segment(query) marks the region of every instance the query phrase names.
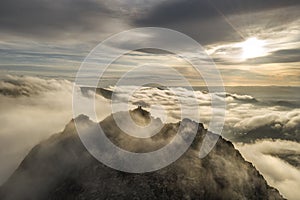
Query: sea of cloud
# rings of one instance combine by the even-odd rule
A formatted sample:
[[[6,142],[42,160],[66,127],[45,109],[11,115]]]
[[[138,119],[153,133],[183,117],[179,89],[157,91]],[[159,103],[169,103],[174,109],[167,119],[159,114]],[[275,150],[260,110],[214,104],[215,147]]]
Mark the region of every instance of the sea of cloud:
[[[235,147],[240,151],[244,158],[252,163],[257,168],[267,181],[270,185],[278,189],[282,195],[288,199],[293,200],[299,199],[300,193],[299,189],[300,187],[300,170],[299,166],[300,150],[300,143],[291,141],[281,140],[269,140],[265,139],[256,142],[252,144],[240,143],[235,144]],[[281,157],[279,157],[280,155],[291,154],[292,153],[298,160],[298,167],[291,164]]]
[[[226,93],[226,110],[225,125],[223,130],[223,134],[225,137],[234,141],[239,141],[239,138],[246,138],[250,141],[259,138],[264,137],[264,135],[278,139],[286,139],[300,141],[299,132],[300,134],[300,108],[295,107],[291,107],[270,102],[264,102],[246,94],[238,94]],[[220,94],[211,94],[204,91],[193,91],[180,87],[169,89],[160,89],[153,87],[145,87],[134,92],[130,100],[130,104],[134,105],[139,104],[144,105],[152,114],[163,119],[167,122],[175,122],[180,120],[182,109],[189,111],[190,115],[185,115],[188,117],[197,121],[198,116],[193,115],[197,109],[200,112],[199,121],[203,123],[207,127],[212,118],[212,113],[211,100],[213,95],[217,96]],[[132,91],[132,87],[128,86],[117,87],[112,87],[108,89],[116,92],[115,98],[125,104],[126,94]],[[259,130],[263,129],[264,133],[246,134],[254,130]]]
[[[41,141],[46,139],[53,134],[62,131],[64,127],[72,118],[72,98],[73,84],[67,80],[44,79],[36,77],[32,77],[26,76],[22,77],[18,76],[9,76],[4,80],[0,81],[0,125],[1,129],[0,134],[0,158],[1,162],[0,167],[0,184],[7,179],[16,168],[32,147]],[[99,116],[99,120],[103,119],[107,114],[106,111],[107,100],[100,96],[97,96],[97,101],[105,106],[101,107],[102,118]],[[83,105],[87,97],[80,97]]]
[[[269,183],[279,189],[282,194],[291,199],[295,199],[299,194],[295,193],[300,185],[300,174],[299,165],[293,165],[282,157],[282,152],[288,150],[294,157],[299,158],[299,151],[300,109],[287,103],[281,104],[266,102],[246,94],[226,93],[226,113],[225,124],[222,135],[234,142],[245,158],[254,164],[265,177]],[[4,182],[15,169],[31,148],[42,140],[46,139],[53,133],[60,132],[72,117],[72,101],[73,83],[66,80],[47,79],[25,76],[8,76],[0,82],[0,124],[1,128],[0,137],[0,184]],[[188,111],[187,117],[193,119],[198,117],[193,114],[199,108],[200,120],[206,128],[212,117],[211,99],[213,95],[217,96],[221,94],[211,94],[206,91],[197,90],[193,92],[182,87],[170,88],[143,87],[135,91],[127,103],[126,94],[131,93],[134,88],[130,86],[114,87],[106,88],[114,92],[113,102],[118,105],[116,111],[120,111],[125,108],[131,109],[139,105],[150,111],[153,116],[161,118],[163,122],[178,122],[181,118],[181,109]],[[97,119],[92,119],[100,121],[111,113],[111,101],[100,94],[96,94],[95,99],[95,104]],[[83,108],[89,98],[94,98],[93,92],[89,92],[77,97],[82,102]],[[294,159],[297,164],[300,159]]]

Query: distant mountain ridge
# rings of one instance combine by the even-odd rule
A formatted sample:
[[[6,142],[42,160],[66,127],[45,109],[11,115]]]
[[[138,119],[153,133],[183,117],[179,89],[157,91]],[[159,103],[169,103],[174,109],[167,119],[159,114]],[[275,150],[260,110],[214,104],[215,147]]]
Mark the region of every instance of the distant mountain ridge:
[[[71,120],[62,132],[53,136],[34,147],[9,179],[0,189],[0,200],[49,199],[86,199],[90,200],[97,199],[225,199],[268,199],[272,200],[283,199],[277,190],[269,186],[264,179],[251,163],[245,161],[237,150],[233,147],[232,143],[220,138],[211,153],[203,159],[199,159],[199,148],[207,130],[199,123],[197,134],[190,148],[178,160],[166,167],[155,172],[136,174],[121,172],[110,168],[104,165],[91,156],[82,144],[75,128],[74,120]],[[181,123],[185,126],[190,126],[197,123],[187,119],[177,123],[164,124],[160,132],[151,138],[145,139],[134,138],[120,131],[112,115],[104,119],[100,124],[106,134],[111,141],[122,148],[135,152],[146,152],[161,148],[173,138]],[[141,108],[129,112],[137,117],[144,117],[146,122],[149,117],[149,113]],[[90,126],[96,125],[87,117],[82,115],[77,118],[81,123]],[[122,115],[121,111],[115,115]]]

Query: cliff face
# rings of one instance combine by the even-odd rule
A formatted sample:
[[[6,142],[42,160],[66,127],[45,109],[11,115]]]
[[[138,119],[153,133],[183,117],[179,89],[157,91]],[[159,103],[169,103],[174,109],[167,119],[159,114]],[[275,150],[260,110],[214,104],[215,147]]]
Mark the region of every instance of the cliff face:
[[[76,131],[73,119],[66,127],[63,132],[53,136],[33,148],[10,178],[0,189],[0,199],[4,200],[45,199],[168,199],[275,199],[283,199],[277,190],[267,185],[266,181],[252,165],[244,160],[238,151],[234,149],[233,145],[224,139],[220,139],[211,153],[203,159],[199,159],[199,147],[206,132],[202,125],[199,126],[197,135],[192,145],[185,154],[175,162],[165,168],[151,173],[133,174],[117,171],[106,166],[96,160],[90,155],[82,144]],[[120,147],[136,152],[145,152],[159,148],[169,141],[176,133],[180,124],[166,124],[157,135],[143,143],[138,139],[133,140],[118,129],[111,115],[100,123],[109,138]],[[81,122],[90,125],[95,124],[86,117],[80,117]],[[195,122],[186,120],[184,125],[188,126]]]

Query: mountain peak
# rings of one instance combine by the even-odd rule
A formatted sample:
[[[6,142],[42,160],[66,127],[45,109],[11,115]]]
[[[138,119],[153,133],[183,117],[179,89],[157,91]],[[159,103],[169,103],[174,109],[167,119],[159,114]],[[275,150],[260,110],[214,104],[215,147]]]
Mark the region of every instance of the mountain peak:
[[[137,125],[141,126],[145,126],[149,125],[149,124],[153,118],[150,113],[150,112],[147,111],[141,108],[143,107],[139,106],[136,109],[129,111],[130,115],[132,119]]]
[[[139,106],[130,112],[135,113],[137,113],[145,117],[147,117],[151,115],[150,112],[147,111],[142,108],[143,107],[139,105]]]
[[[269,186],[264,179],[251,163],[246,162],[230,142],[220,138],[215,147],[204,159],[199,159],[199,148],[201,144],[201,137],[178,159],[167,167],[156,171],[142,174],[134,174],[117,171],[106,166],[95,159],[82,144],[76,131],[73,119],[61,133],[39,144],[28,154],[15,172],[0,189],[0,200],[42,199],[148,199],[254,199],[283,199],[277,190]],[[129,136],[121,131],[110,116],[100,123],[103,130],[110,140],[121,148],[133,152],[149,152],[160,148],[169,143],[177,132],[180,125],[192,126],[196,123],[187,119],[181,124],[165,124],[157,135],[147,139],[135,138]],[[148,118],[150,113],[139,107],[129,112],[136,116],[142,115]],[[79,116],[80,122],[88,126],[96,124],[84,116]],[[200,136],[211,134],[199,126],[198,131]]]

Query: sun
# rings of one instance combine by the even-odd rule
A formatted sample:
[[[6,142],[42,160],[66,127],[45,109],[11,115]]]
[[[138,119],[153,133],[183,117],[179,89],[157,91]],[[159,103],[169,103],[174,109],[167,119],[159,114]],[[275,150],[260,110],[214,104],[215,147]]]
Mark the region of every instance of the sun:
[[[265,47],[265,42],[262,40],[257,39],[256,37],[251,37],[253,38],[248,38],[248,39],[241,43],[242,53],[242,58],[245,59],[253,58],[262,56],[266,53],[265,50],[264,45]]]

